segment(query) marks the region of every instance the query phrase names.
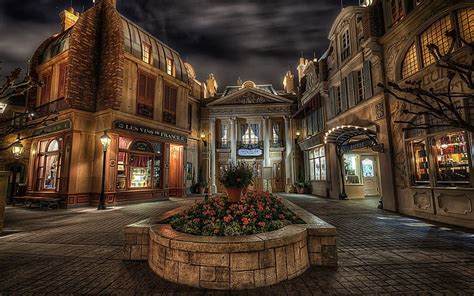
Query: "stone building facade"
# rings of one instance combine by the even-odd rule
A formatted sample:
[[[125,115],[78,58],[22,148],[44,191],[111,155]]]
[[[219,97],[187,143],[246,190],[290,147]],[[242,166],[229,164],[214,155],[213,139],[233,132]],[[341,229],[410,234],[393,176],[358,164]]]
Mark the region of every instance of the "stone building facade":
[[[209,181],[211,192],[226,192],[219,180],[220,174],[227,169],[230,163],[245,162],[254,167],[255,179],[251,190],[268,190],[272,192],[280,192],[291,189],[295,179],[294,171],[296,167],[294,155],[294,128],[291,116],[295,98],[291,73],[287,73],[284,83],[286,87],[284,91],[278,92],[270,85],[257,85],[251,81],[239,82],[240,85],[226,87],[223,93],[210,97],[202,110],[202,165],[204,174]],[[212,74],[207,85],[217,85]]]
[[[473,134],[466,131],[447,127],[439,127],[433,118],[403,115],[405,105],[391,97],[390,109],[392,120],[392,129],[395,188],[399,212],[409,215],[464,226],[474,227],[474,213],[472,207],[474,200],[472,165],[472,144]],[[438,90],[447,88],[447,71],[436,66],[435,61],[428,51],[426,45],[432,43],[438,45],[444,54],[453,41],[444,34],[450,30],[456,30],[462,38],[471,43],[474,41],[474,7],[472,1],[399,1],[394,8],[384,1],[384,22],[386,26],[386,33],[379,41],[384,49],[386,81],[401,83],[407,80],[421,81],[422,87]],[[454,47],[453,57],[458,61],[472,63],[473,52],[458,42]],[[431,126],[427,129],[402,131],[407,125],[393,123],[400,120],[418,123],[426,123]],[[459,80],[455,80],[452,85],[453,91],[469,92],[468,86]],[[464,112],[465,120],[473,121],[472,112]]]
[[[45,85],[29,93],[28,108],[37,110],[58,112],[58,120],[49,126],[36,129],[32,133],[27,182],[27,195],[59,197],[69,206],[96,204],[98,199],[102,175],[102,149],[99,139],[105,132],[112,138],[106,157],[105,189],[107,202],[112,204],[142,200],[154,200],[175,196],[184,196],[193,179],[197,179],[199,128],[198,114],[204,88],[196,78],[192,66],[183,62],[178,53],[117,12],[114,0],[101,0],[82,14],[67,9],[61,13],[62,31],[49,38],[37,49],[32,58],[31,73],[43,81]]]

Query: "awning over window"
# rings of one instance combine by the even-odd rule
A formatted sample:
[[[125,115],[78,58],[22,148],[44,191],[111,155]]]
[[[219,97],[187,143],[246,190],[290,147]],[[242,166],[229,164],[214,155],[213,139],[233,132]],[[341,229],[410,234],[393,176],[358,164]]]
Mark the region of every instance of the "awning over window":
[[[383,150],[383,146],[379,145],[376,138],[376,133],[375,129],[371,128],[348,125],[342,125],[331,129],[326,133],[324,139],[324,143],[327,144],[332,143],[336,145],[339,152],[342,153],[350,151],[354,149],[364,148],[371,147],[378,147],[377,151],[378,150]]]

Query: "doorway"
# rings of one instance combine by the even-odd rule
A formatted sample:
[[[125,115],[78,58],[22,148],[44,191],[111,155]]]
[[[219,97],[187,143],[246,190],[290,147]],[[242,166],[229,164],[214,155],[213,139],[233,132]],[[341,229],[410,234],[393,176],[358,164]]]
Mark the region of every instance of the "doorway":
[[[379,172],[377,160],[377,156],[372,156],[366,155],[368,156],[362,156],[361,161],[362,173],[364,192],[364,196],[380,196],[380,187]]]
[[[169,187],[170,193],[169,191],[170,196],[177,196],[179,197],[183,195],[184,175],[184,147],[179,145],[172,145],[171,143],[170,148],[169,175]]]

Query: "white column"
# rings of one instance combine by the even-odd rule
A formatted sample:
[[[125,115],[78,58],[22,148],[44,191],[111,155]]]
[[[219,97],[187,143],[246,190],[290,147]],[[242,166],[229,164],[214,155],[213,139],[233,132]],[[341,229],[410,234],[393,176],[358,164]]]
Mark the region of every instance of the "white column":
[[[264,141],[264,166],[268,167],[269,165],[270,167],[270,135],[268,125],[268,121],[269,117],[268,116],[264,116],[262,119],[263,143]]]
[[[215,118],[211,118],[210,121],[210,144],[211,156],[210,167],[211,187],[210,189],[212,194],[217,193],[216,178],[216,143]]]
[[[237,161],[237,135],[236,131],[237,125],[235,116],[230,118],[230,122],[229,129],[230,127],[231,146],[231,160],[235,165]]]
[[[292,160],[293,140],[291,130],[291,119],[287,117],[289,116],[284,116],[285,132],[285,183],[286,185],[293,184],[292,167]]]

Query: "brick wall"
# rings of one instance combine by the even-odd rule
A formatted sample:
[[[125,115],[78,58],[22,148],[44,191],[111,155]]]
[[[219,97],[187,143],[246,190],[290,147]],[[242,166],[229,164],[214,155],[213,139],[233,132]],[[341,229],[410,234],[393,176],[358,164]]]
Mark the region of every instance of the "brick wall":
[[[364,12],[363,17],[363,25],[364,35],[366,40],[372,37],[381,37],[384,33],[384,22],[382,2],[376,0],[373,5],[369,6]]]
[[[101,27],[99,77],[99,85],[97,101],[97,110],[110,108],[118,110],[120,106],[122,94],[124,62],[125,58],[125,52],[123,36],[123,29],[120,16],[118,12],[115,8],[114,0],[101,0],[102,9],[101,18],[102,22]]]

